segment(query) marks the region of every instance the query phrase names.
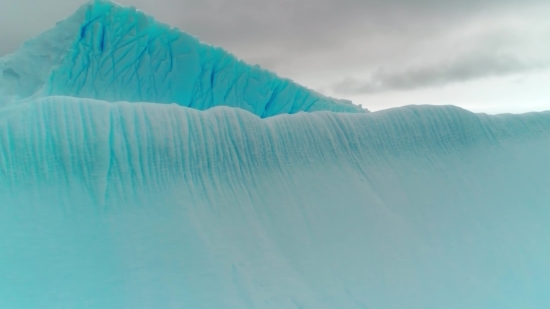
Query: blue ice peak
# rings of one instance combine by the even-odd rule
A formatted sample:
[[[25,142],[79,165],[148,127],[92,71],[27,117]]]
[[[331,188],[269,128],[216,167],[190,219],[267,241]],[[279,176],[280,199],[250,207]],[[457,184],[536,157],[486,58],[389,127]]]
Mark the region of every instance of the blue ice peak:
[[[200,42],[198,38],[158,21],[133,7],[125,7],[109,1],[95,0],[82,6],[75,14],[59,24],[53,29],[36,38],[12,58],[21,58],[18,54],[32,54],[23,61],[11,61],[10,66],[3,67],[5,75],[13,81],[15,74],[22,75],[13,63],[39,63],[40,70],[38,76],[32,76],[32,70],[17,82],[22,90],[14,94],[20,97],[57,95],[97,99],[113,102],[120,101],[176,104],[202,110],[221,105],[244,109],[263,118],[279,114],[292,114],[302,111],[365,112],[368,111],[348,101],[329,98],[254,65],[247,64],[221,48]],[[45,59],[34,56],[37,48],[55,50],[55,55]],[[2,87],[0,81],[0,97]]]

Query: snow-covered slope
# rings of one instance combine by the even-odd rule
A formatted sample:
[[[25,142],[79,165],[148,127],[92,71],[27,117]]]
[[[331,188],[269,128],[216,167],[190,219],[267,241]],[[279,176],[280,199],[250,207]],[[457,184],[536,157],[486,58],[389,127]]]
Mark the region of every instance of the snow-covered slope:
[[[193,68],[204,64],[201,49],[223,53],[206,45],[188,44],[194,52],[177,51],[174,55],[191,55],[166,82],[155,84],[164,75],[143,75],[139,72],[153,62],[118,76],[103,71],[95,45],[111,51],[112,41],[93,43],[102,24],[114,31],[153,24],[144,14],[103,2],[94,2],[61,24],[67,29],[81,29],[79,20],[102,20],[83,27],[82,42],[69,39],[71,31],[51,32],[59,37],[59,46],[48,49],[48,40],[36,39],[3,61],[9,69],[0,82],[5,106],[0,109],[0,308],[204,308],[208,309],[261,308],[439,309],[444,308],[548,308],[550,304],[550,226],[550,112],[519,115],[482,116],[454,107],[411,106],[372,113],[336,113],[331,110],[345,106],[286,81],[287,86],[309,98],[316,97],[325,111],[261,118],[278,113],[293,113],[305,106],[298,96],[277,95],[269,107],[259,96],[270,85],[286,83],[270,73],[235,62],[231,66],[241,77],[227,73],[221,80],[234,81],[231,100],[214,95],[226,84],[211,84],[211,103],[196,91],[193,103],[162,101],[190,95],[176,85],[202,85]],[[109,27],[112,16],[126,16],[125,23]],[[41,60],[53,65],[38,66],[35,73],[29,63]],[[165,87],[168,92],[150,92],[154,85]],[[127,24],[131,16],[143,18],[141,22]],[[106,67],[123,71],[117,62]],[[174,30],[172,34],[194,40]],[[251,101],[242,100],[248,92]]]

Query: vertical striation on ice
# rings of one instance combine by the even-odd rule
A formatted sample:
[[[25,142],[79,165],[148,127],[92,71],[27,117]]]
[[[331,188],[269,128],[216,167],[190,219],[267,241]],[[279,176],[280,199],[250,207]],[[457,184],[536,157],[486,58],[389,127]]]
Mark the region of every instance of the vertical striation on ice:
[[[0,307],[13,308],[207,308],[454,308],[544,308],[550,305],[549,230],[550,170],[550,113],[496,116],[476,115],[454,107],[407,107],[369,114],[304,113],[262,119],[238,108],[216,107],[204,112],[173,105],[100,101],[52,96],[0,110]]]

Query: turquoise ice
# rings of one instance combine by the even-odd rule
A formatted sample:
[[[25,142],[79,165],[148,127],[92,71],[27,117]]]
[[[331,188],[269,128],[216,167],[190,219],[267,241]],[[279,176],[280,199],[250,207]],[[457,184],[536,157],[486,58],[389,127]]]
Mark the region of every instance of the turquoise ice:
[[[15,54],[0,61],[0,67],[3,71],[3,82],[0,86],[0,92],[21,98],[33,95],[43,96],[58,95],[116,101],[171,103],[203,110],[220,105],[242,108],[262,117],[306,111],[329,110],[339,112],[365,112],[362,108],[345,101],[325,97],[258,67],[247,65],[222,49],[199,42],[197,38],[155,21],[150,17],[132,8],[127,8],[105,1],[96,1],[84,6],[72,16],[44,34],[28,42]]]
[[[349,103],[325,97],[261,69],[247,65],[220,49],[200,43],[197,39],[158,23],[139,11],[105,2],[91,2],[55,28],[23,45],[18,52],[1,59],[0,107],[0,308],[339,308],[422,308],[549,308],[550,282],[550,112],[492,116],[471,113],[457,107],[412,106],[369,113]]]

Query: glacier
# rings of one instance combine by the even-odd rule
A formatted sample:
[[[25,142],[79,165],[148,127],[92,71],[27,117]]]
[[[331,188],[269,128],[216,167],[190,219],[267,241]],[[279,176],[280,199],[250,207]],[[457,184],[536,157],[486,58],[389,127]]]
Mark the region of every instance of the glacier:
[[[0,308],[392,308],[548,308],[550,304],[550,206],[550,112],[496,115],[475,114],[454,106],[409,106],[370,113],[346,101],[328,98],[258,67],[248,65],[222,50],[160,23],[140,11],[105,1],[92,1],[52,29],[26,43],[13,54],[1,58],[0,101]]]

